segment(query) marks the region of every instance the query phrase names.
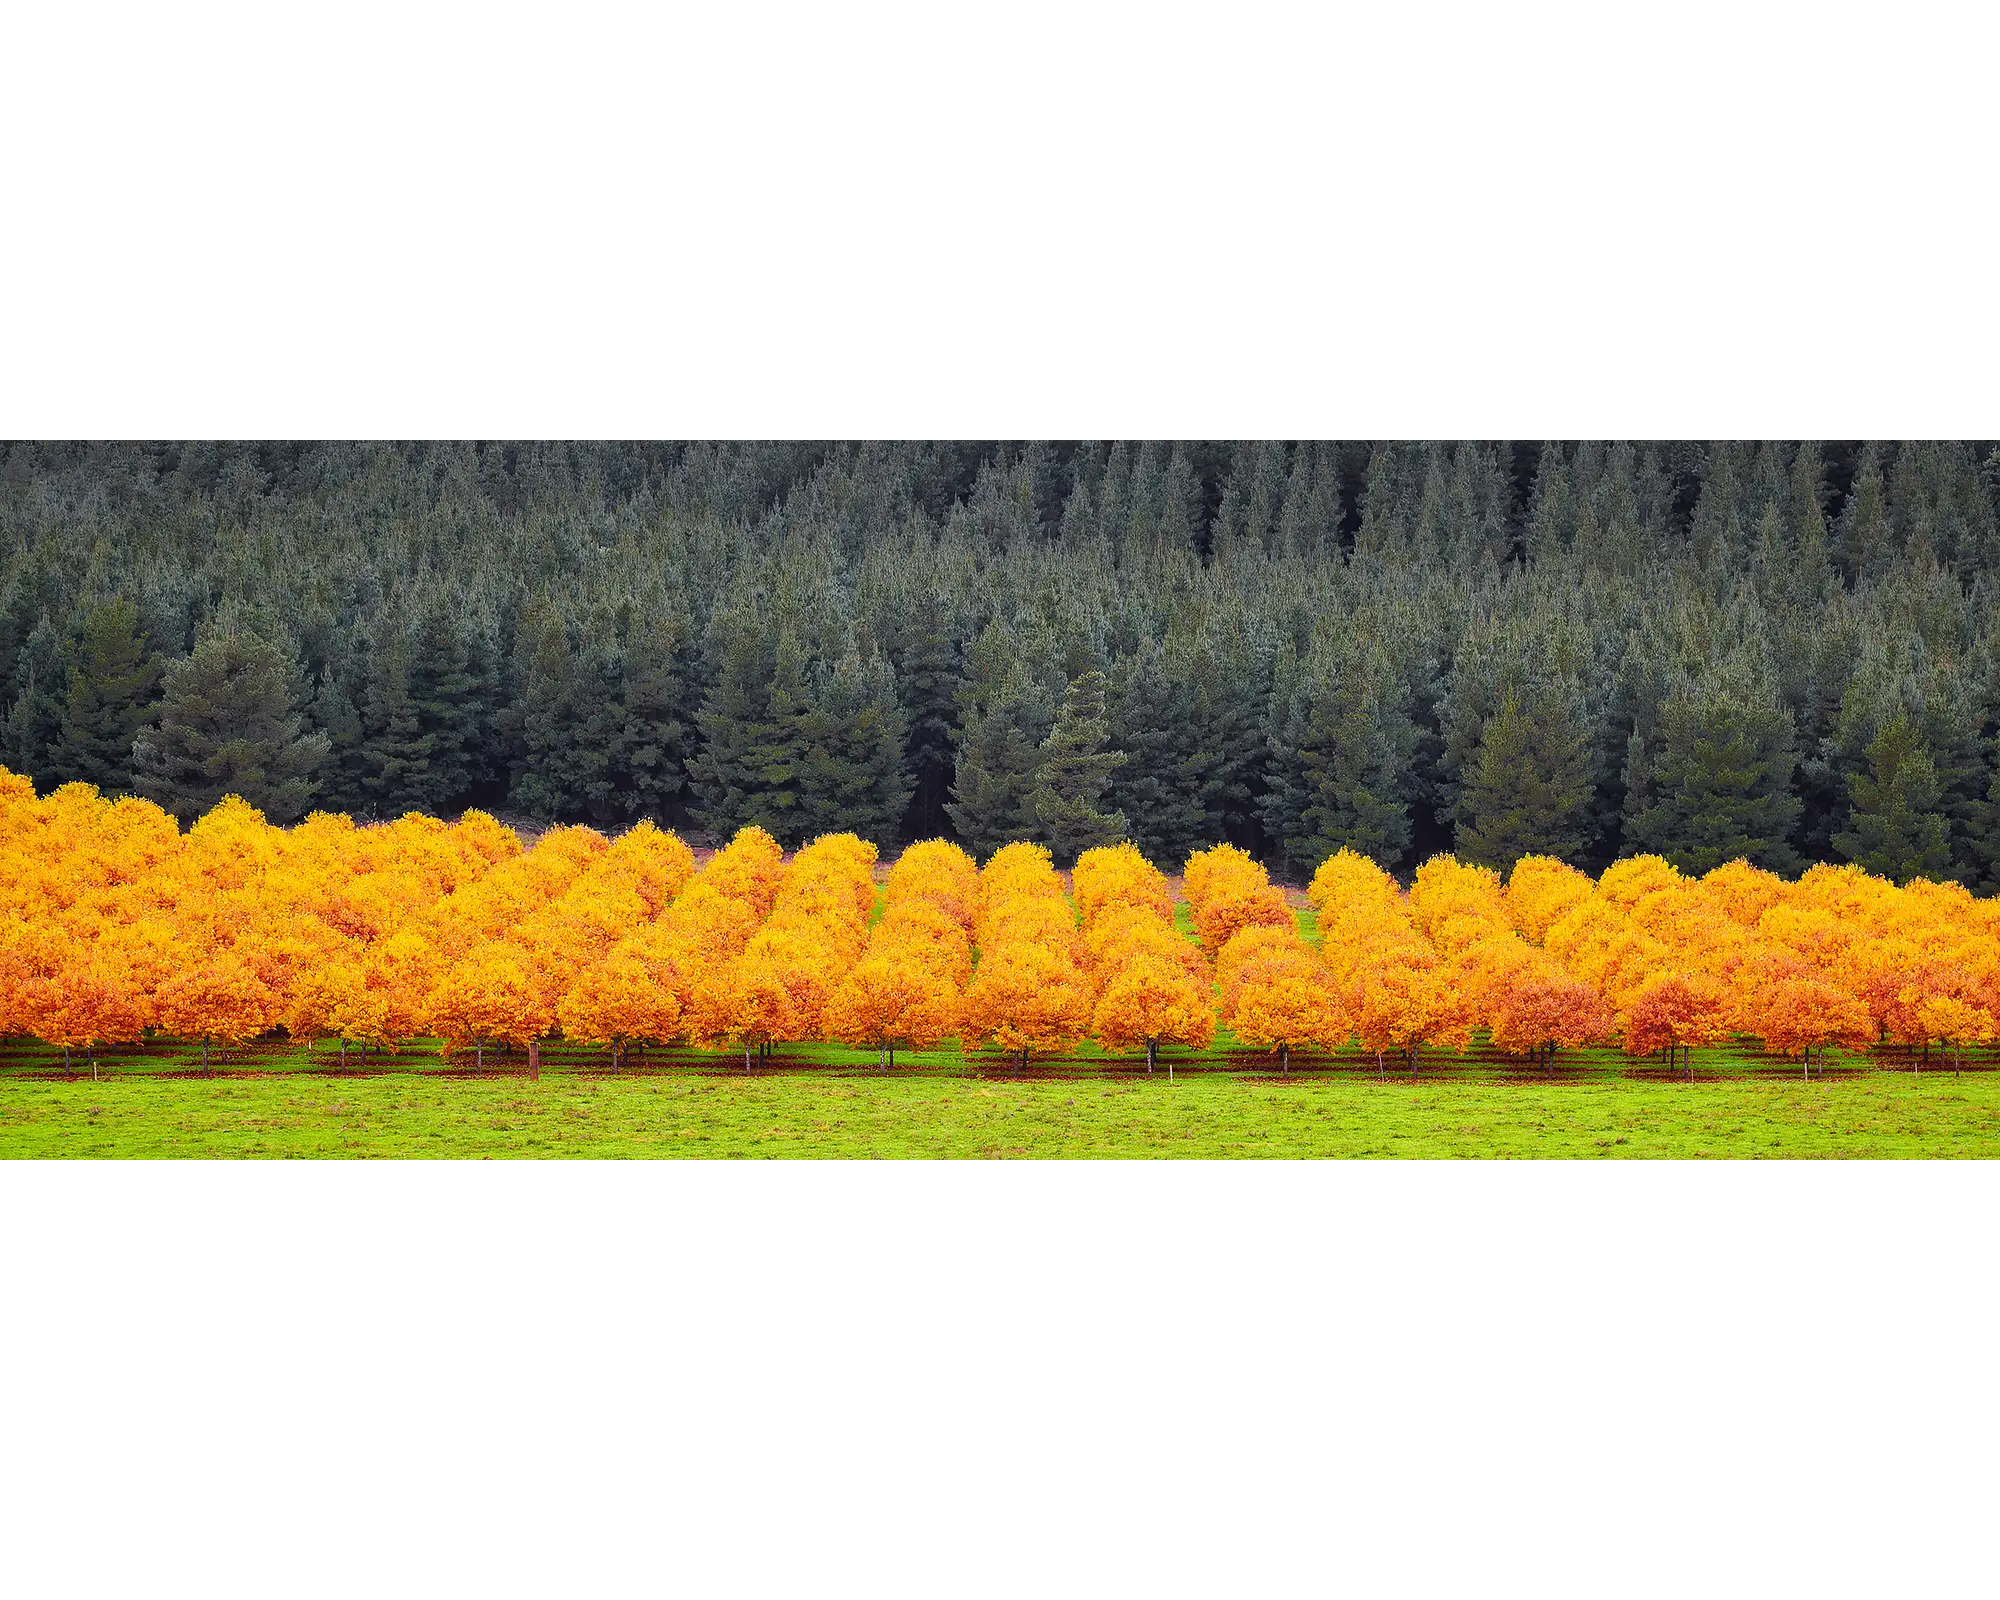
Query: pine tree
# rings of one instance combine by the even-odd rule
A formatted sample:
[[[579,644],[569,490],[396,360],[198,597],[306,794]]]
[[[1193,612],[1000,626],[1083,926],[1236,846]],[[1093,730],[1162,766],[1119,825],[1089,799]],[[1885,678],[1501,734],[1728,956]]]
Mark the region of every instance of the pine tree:
[[[1165,870],[1174,871],[1192,850],[1219,837],[1220,818],[1208,815],[1202,801],[1221,756],[1204,745],[1194,683],[1171,668],[1163,647],[1150,641],[1119,662],[1109,680],[1108,713],[1111,746],[1128,754],[1130,760],[1115,772],[1108,795],[1112,805],[1126,817],[1131,839],[1148,859]]]
[[[906,723],[898,702],[893,671],[877,651],[864,656],[852,648],[819,677],[801,726],[805,747],[802,759],[798,810],[802,837],[847,830],[884,845],[894,838],[908,806],[912,788],[905,764]]]
[[[1900,708],[1885,723],[1867,749],[1869,771],[1849,775],[1848,784],[1852,801],[1848,830],[1835,835],[1832,844],[1841,855],[1871,873],[1904,884],[1915,878],[1941,879],[1950,875],[1952,866],[1946,820],[1938,812],[1940,790],[1935,767],[1916,726]]]
[[[1026,672],[1016,671],[968,716],[957,754],[951,800],[945,808],[960,843],[983,860],[1009,841],[1040,836],[1039,819],[1029,804],[1039,764],[1039,724],[1044,721],[1045,700]]]
[[[1541,445],[1527,520],[1526,537],[1527,556],[1531,563],[1557,560],[1571,548],[1576,527],[1577,505],[1564,445],[1553,442]]]
[[[1159,540],[1162,551],[1193,555],[1198,560],[1204,555],[1207,542],[1206,519],[1201,484],[1183,446],[1176,444],[1171,452],[1160,486]]]
[[[1418,731],[1410,715],[1408,689],[1385,652],[1371,642],[1348,635],[1319,640],[1302,663],[1274,673],[1271,725],[1271,772],[1263,806],[1265,828],[1295,872],[1308,878],[1325,859],[1345,847],[1367,856],[1386,869],[1399,865],[1411,844],[1409,791]]]
[[[959,700],[962,684],[959,649],[951,628],[946,596],[927,586],[910,598],[889,638],[889,650],[907,730],[905,747],[913,786],[906,836],[923,839],[937,835],[946,826],[945,801],[952,783],[956,742],[960,725]],[[1087,495],[1088,489],[1080,486],[1071,496]]]
[[[1668,699],[1662,711],[1660,748],[1646,784],[1628,780],[1628,789],[1640,803],[1626,826],[1628,850],[1660,854],[1685,872],[1702,873],[1740,858],[1775,871],[1789,870],[1796,862],[1789,840],[1801,806],[1793,787],[1794,756],[1792,720],[1767,692],[1740,677],[1717,672],[1685,685]]]
[[[1030,804],[1058,862],[1073,862],[1084,850],[1115,843],[1126,835],[1127,822],[1122,812],[1101,810],[1100,804],[1115,772],[1129,760],[1125,752],[1111,748],[1106,705],[1107,681],[1103,672],[1093,669],[1071,680],[1053,729],[1041,745]]]
[[[1486,721],[1475,760],[1460,790],[1456,852],[1460,859],[1506,872],[1525,854],[1549,855],[1575,863],[1589,844],[1590,737],[1579,710],[1567,696],[1545,690],[1527,699],[1511,684],[1503,691],[1499,707]]]
[[[1274,657],[1262,640],[1217,630],[1191,648],[1183,675],[1195,685],[1193,716],[1203,777],[1195,798],[1201,818],[1201,844],[1227,840],[1247,849],[1262,846],[1260,805],[1266,782],[1265,767],[1269,750],[1266,721],[1272,694]]]
[[[361,758],[365,789],[378,813],[394,816],[423,805],[432,739],[423,731],[416,703],[410,694],[408,649],[402,631],[391,624],[378,639],[368,661],[367,685],[361,710],[362,737]]]
[[[564,623],[552,604],[536,603],[523,615],[513,644],[521,676],[516,708],[523,751],[510,788],[510,802],[534,816],[552,819],[575,814],[573,775],[570,770],[576,666]]]
[[[1744,462],[1742,447],[1731,440],[1715,445],[1703,476],[1690,525],[1690,541],[1695,559],[1712,570],[1735,570],[1751,541],[1753,510],[1749,507],[1748,465]]]
[[[1342,509],[1337,467],[1332,446],[1306,441],[1297,446],[1280,516],[1277,542],[1280,553],[1297,557],[1322,556],[1339,550]]]
[[[324,665],[310,708],[310,720],[329,740],[329,754],[317,773],[319,787],[316,799],[325,810],[359,815],[371,808],[364,757],[364,734],[360,710],[333,662]]]
[[[185,658],[172,662],[164,670],[158,720],[139,731],[132,752],[135,789],[184,821],[192,821],[231,793],[238,795],[276,824],[288,824],[304,814],[315,793],[314,774],[329,752],[325,733],[308,733],[293,703],[290,662],[273,644],[241,631],[210,634]]]
[[[567,766],[574,810],[601,826],[622,816],[617,758],[624,722],[623,689],[623,651],[609,618],[600,612],[586,629],[572,681]]]
[[[1851,585],[1862,577],[1874,577],[1885,570],[1894,556],[1885,482],[1882,471],[1879,446],[1872,442],[1864,445],[1851,492],[1840,517],[1835,559],[1842,573]]]
[[[712,834],[727,835],[748,824],[759,824],[783,843],[796,843],[802,831],[798,808],[806,744],[803,722],[809,708],[805,650],[791,627],[772,627],[765,618],[744,614],[727,619],[720,627],[716,679],[697,717],[704,743],[687,764],[696,800],[695,819]]]
[[[63,717],[67,698],[67,653],[60,633],[48,613],[43,613],[28,632],[15,657],[13,676],[18,688],[0,731],[0,745],[4,746],[5,764],[17,772],[50,780],[55,778]]]
[[[424,768],[412,783],[416,802],[425,810],[442,816],[464,808],[483,776],[482,731],[491,707],[473,646],[465,631],[438,600],[423,605],[404,634],[407,651],[407,690],[422,738],[427,741]]]
[[[681,643],[687,618],[640,611],[629,619],[625,643],[621,712],[615,764],[621,789],[621,811],[625,816],[650,818],[664,825],[679,820],[683,811],[691,733],[681,714],[687,690]]]
[[[1013,840],[1040,838],[1041,828],[1030,801],[1040,760],[1039,746],[1056,718],[1050,697],[1026,668],[1019,638],[996,623],[985,628],[967,649],[961,692],[962,735],[957,744],[951,799],[945,809],[960,843],[982,860]]]
[[[138,609],[127,600],[115,599],[90,607],[83,615],[69,655],[68,688],[55,764],[63,781],[87,781],[106,794],[129,792],[131,785],[131,751],[134,737],[154,712],[161,667],[149,648]]]

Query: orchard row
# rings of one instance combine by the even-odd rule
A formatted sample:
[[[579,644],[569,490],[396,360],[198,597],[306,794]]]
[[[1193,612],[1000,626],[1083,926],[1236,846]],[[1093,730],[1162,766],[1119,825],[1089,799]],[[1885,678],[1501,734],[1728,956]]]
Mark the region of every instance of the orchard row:
[[[788,860],[767,832],[747,827],[702,867],[682,840],[645,822],[612,841],[587,827],[554,828],[532,845],[476,810],[452,824],[417,815],[370,828],[324,813],[283,831],[238,799],[224,800],[184,834],[157,806],[72,784],[39,801],[26,780],[0,773],[0,1031],[71,1050],[157,1037],[234,1045],[280,1030],[303,1048],[377,1048],[425,1036],[480,1063],[491,1045],[538,1051],[552,1037],[603,1048],[614,1064],[628,1045],[676,1041],[762,1053],[783,1042],[833,1040],[877,1051],[881,1064],[952,1038],[1026,1059],[1089,1039],[1155,1064],[1161,1045],[1206,1048],[1220,1025],[1288,1069],[1293,1051],[1351,1047],[1418,1066],[1424,1050],[1462,1050],[1482,1031],[1495,1047],[1551,1063],[1557,1050],[1609,1044],[1672,1062],[1743,1035],[1802,1060],[1889,1043],[1955,1052],[2000,1033],[2000,907],[1950,883],[1898,886],[1853,867],[1815,867],[1795,883],[1737,862],[1695,879],[1650,856],[1621,861],[1595,880],[1550,858],[1526,857],[1508,876],[1434,857],[1409,888],[1347,850],[1322,864],[1309,889],[1316,940],[1253,858],[1228,844],[1193,853],[1183,879],[1194,938],[1178,929],[1167,878],[1129,844],[1085,851],[1066,885],[1042,846],[1007,844],[981,868],[958,846],[934,840],[903,851],[878,898],[875,846],[848,834],[823,835]]]

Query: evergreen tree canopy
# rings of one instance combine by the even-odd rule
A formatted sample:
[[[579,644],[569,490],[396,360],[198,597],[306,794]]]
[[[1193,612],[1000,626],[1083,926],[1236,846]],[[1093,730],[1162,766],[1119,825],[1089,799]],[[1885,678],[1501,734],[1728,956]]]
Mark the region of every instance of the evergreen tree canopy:
[[[897,702],[894,672],[877,652],[864,657],[851,651],[820,677],[800,727],[805,746],[800,769],[799,827],[803,838],[827,832],[854,831],[871,840],[893,837],[908,807],[912,788],[905,762],[906,719]]]
[[[137,734],[132,754],[136,790],[184,822],[192,821],[229,794],[238,795],[276,824],[293,822],[306,812],[313,794],[313,775],[329,749],[325,733],[307,731],[293,704],[290,663],[274,645],[245,632],[215,633],[198,643],[192,654],[165,668],[158,719]]]
[[[111,599],[86,610],[69,658],[67,695],[56,757],[56,769],[62,780],[89,782],[108,794],[129,792],[132,782],[132,741],[153,713],[162,666],[149,649],[138,608],[126,599]]]
[[[1796,862],[1789,838],[1801,806],[1791,787],[1794,758],[1790,716],[1751,686],[1718,673],[1689,684],[1667,702],[1662,720],[1661,749],[1652,777],[1651,797],[1631,818],[1627,836],[1638,851],[1660,854],[1684,872],[1701,874],[1739,858],[1772,870],[1789,870]]]
[[[784,844],[798,843],[805,826],[799,812],[802,775],[808,751],[806,657],[799,640],[789,629],[773,629],[763,618],[747,616],[731,619],[723,628],[716,680],[697,719],[703,738],[702,749],[687,763],[697,802],[695,816],[717,835],[749,823],[759,824]]]
[[[1887,720],[1867,749],[1869,771],[1851,774],[1847,780],[1853,803],[1849,828],[1833,837],[1835,850],[1870,873],[1904,884],[1917,877],[1940,879],[1950,875],[1952,865],[1946,819],[1939,813],[1940,787],[1934,763],[1911,719],[1899,709]]]
[[[1574,861],[1589,843],[1588,808],[1591,796],[1589,736],[1580,716],[1563,694],[1545,689],[1526,704],[1520,691],[1510,685],[1503,693],[1499,708],[1486,720],[1476,759],[1460,795],[1457,852],[1460,859],[1506,872],[1524,855],[1540,854]]]
[[[76,774],[124,787],[122,740],[153,700],[143,675],[220,631],[262,637],[300,668],[288,702],[327,746],[308,803],[374,817],[479,806],[613,826],[638,816],[725,833],[757,820],[786,837],[851,826],[883,843],[949,831],[984,853],[1015,837],[1052,838],[1035,786],[1069,683],[1093,671],[1106,678],[1104,754],[1127,754],[1085,809],[1125,825],[1162,866],[1220,837],[1294,878],[1347,842],[1401,874],[1440,849],[1501,861],[1522,849],[1553,850],[1593,869],[1650,847],[1690,863],[1742,848],[1772,866],[1827,858],[1875,825],[1851,780],[1878,777],[1868,751],[1899,709],[1932,763],[1952,877],[2000,888],[2000,450],[1991,442],[1250,441],[154,443],[0,444],[0,760],[45,788]],[[1580,732],[1587,800],[1573,811]]]
[[[1328,857],[1347,847],[1384,865],[1398,864],[1411,843],[1410,769],[1417,738],[1408,689],[1385,650],[1352,636],[1322,639],[1301,664],[1281,670],[1271,713],[1271,779],[1265,802],[1266,825],[1282,842],[1285,859],[1304,878]]]
[[[1122,812],[1102,810],[1100,804],[1115,771],[1129,760],[1126,753],[1109,747],[1105,674],[1092,668],[1070,682],[1053,728],[1041,746],[1031,796],[1031,808],[1058,862],[1073,862],[1084,850],[1115,843],[1125,836],[1127,822]]]

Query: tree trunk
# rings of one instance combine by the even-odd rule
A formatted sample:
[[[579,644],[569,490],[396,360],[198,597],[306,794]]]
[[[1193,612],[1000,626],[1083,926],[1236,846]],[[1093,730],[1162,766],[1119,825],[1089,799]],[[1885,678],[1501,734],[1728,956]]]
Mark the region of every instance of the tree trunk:
[[[64,1058],[64,1068],[66,1078],[73,1079],[74,1075],[71,1065],[70,1052],[70,1046],[66,1044],[63,1046]]]
[[[346,1055],[347,1043],[344,1034],[340,1041],[340,1069],[344,1072],[346,1064]]]
[[[212,1078],[212,1072],[210,1064],[210,1040],[205,1036],[204,1041],[203,1068],[204,1078]]]
[[[1157,1039],[1147,1039],[1147,1069],[1149,1076],[1154,1073],[1157,1051]]]
[[[528,1045],[529,1073],[531,1080],[539,1080],[540,1059],[539,1040],[531,1040]]]
[[[887,1051],[886,1044],[878,1044],[878,1068],[885,1076],[888,1070],[887,1061]]]
[[[751,1065],[751,1042],[746,1038],[744,1045],[744,1059],[746,1075],[750,1075],[752,1070]]]
[[[95,1056],[93,1052],[90,1058],[92,1077],[94,1083],[99,1081],[98,1066]]]
[[[1385,1067],[1382,1050],[1378,1048],[1377,1054],[1378,1062],[1378,1078],[1385,1079],[1386,1075]]]
[[[483,1040],[475,1040],[475,1059],[477,1071],[483,1072]]]
[[[1281,1067],[1281,1073],[1285,1076],[1289,1077],[1289,1042],[1281,1042],[1279,1051]]]
[[[894,1046],[892,1042],[888,1048],[888,1068],[892,1073],[894,1066]]]

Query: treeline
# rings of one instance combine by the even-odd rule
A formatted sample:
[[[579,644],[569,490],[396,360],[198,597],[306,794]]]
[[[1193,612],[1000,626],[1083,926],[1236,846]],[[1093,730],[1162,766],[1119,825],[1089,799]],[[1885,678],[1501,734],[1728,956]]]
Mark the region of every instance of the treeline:
[[[0,760],[46,789],[69,779],[154,798],[185,821],[235,791],[281,822],[316,808],[379,816],[482,805],[545,819],[658,823],[722,836],[755,822],[788,844],[841,829],[883,841],[949,835],[984,858],[1010,838],[1042,839],[1063,859],[1123,834],[1163,866],[1221,838],[1300,880],[1343,845],[1403,874],[1438,849],[1503,869],[1530,853],[1592,867],[1651,851],[1694,873],[1740,858],[1785,873],[1816,860],[1851,860],[1882,876],[2000,885],[1994,582],[2000,559],[2000,454],[1985,444],[1261,443],[11,445],[0,468]]]

